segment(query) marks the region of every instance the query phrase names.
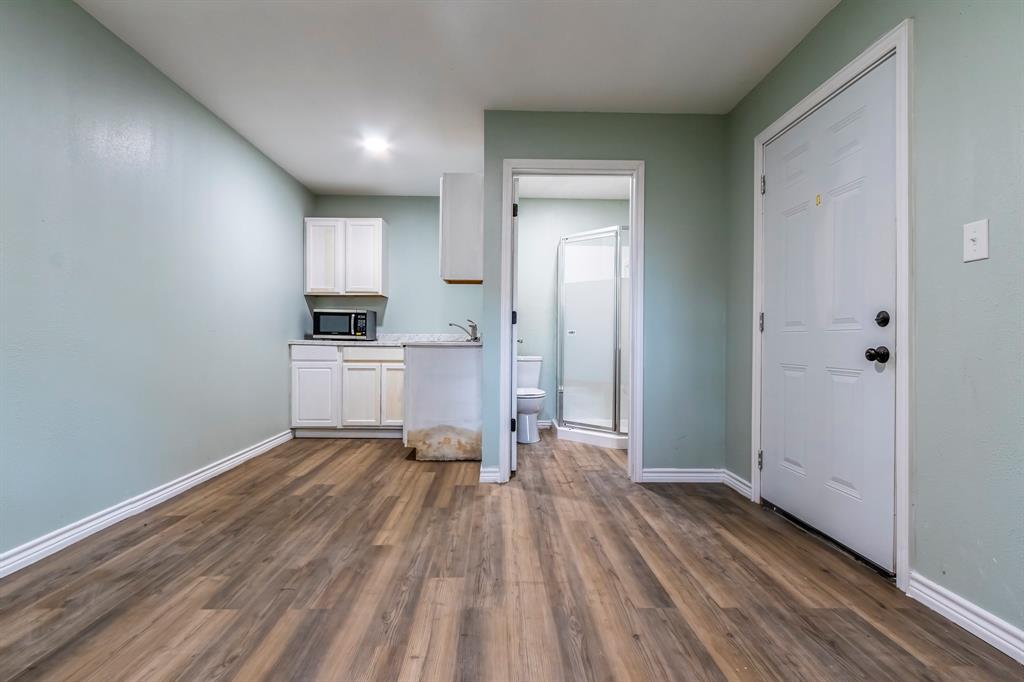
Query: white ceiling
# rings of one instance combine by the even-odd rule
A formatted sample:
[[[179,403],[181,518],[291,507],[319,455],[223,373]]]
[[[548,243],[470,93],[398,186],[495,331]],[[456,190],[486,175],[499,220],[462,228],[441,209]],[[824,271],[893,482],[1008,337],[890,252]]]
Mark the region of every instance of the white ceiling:
[[[483,110],[490,109],[637,112],[726,113],[839,1],[835,0],[465,0],[461,1],[197,0],[78,0],[80,5],[309,188],[317,192],[435,196],[441,172],[483,171]],[[365,135],[385,135],[394,145],[385,159],[368,156],[357,142]]]
[[[519,178],[519,198],[586,199],[612,199],[621,200],[629,198],[630,178],[622,176],[574,175],[576,176],[523,176]]]

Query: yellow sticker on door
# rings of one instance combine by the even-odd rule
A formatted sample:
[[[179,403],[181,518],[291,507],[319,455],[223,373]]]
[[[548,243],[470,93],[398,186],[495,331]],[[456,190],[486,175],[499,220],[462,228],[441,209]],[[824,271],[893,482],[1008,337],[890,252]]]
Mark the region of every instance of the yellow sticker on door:
[[[816,206],[820,206],[822,202],[822,198],[820,194],[817,194],[816,197]]]

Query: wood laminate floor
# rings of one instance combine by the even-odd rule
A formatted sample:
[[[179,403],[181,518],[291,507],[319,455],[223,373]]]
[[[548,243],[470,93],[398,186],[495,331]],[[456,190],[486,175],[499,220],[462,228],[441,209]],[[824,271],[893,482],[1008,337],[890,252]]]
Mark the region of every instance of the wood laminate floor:
[[[0,679],[181,680],[584,680],[1022,679],[1022,666],[903,595],[881,577],[721,485],[629,484],[623,453],[555,440],[547,432],[542,443],[520,449],[520,473],[509,485],[478,484],[478,464],[414,462],[396,441],[294,440],[191,491],[0,581]]]

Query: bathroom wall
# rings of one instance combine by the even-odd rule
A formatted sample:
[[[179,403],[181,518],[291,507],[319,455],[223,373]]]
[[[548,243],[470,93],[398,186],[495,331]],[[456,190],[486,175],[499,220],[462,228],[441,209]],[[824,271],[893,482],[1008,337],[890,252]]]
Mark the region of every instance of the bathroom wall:
[[[1024,231],[1024,2],[935,2],[928,0],[846,0],[827,16],[728,116],[729,193],[726,208],[729,245],[728,406],[727,467],[746,478],[750,467],[750,330],[752,285],[753,139],[757,134],[904,18],[913,17],[911,113],[912,291],[916,323],[912,329],[911,565],[919,573],[1020,627],[1024,626],[1024,517],[1020,500],[1024,477]],[[972,263],[962,263],[962,223],[990,218],[991,259]]]
[[[376,310],[378,314],[378,331],[390,333],[462,333],[448,325],[451,321],[466,326],[467,318],[480,322],[483,291],[482,285],[448,284],[442,281],[439,274],[439,199],[435,197],[401,196],[354,196],[320,195],[315,198],[314,213],[320,217],[382,217],[388,223],[388,239],[389,297],[306,297],[310,307],[344,307]],[[312,318],[307,315],[306,329],[311,332]]]
[[[548,395],[540,419],[549,420],[555,417],[557,396],[557,312],[558,284],[557,277],[558,245],[562,237],[581,232],[614,225],[629,225],[629,201],[620,200],[536,199],[524,198],[519,200],[518,287],[518,336],[523,339],[516,352],[521,355],[539,355],[544,358],[541,385]]]
[[[509,427],[498,419],[500,360],[499,356],[501,185],[503,159],[517,158],[588,159],[637,159],[645,161],[645,273],[644,462],[647,467],[722,467],[724,439],[724,349],[726,305],[725,254],[724,116],[487,111],[485,115],[485,276],[483,306],[484,356],[484,466],[498,466],[499,429]]]
[[[312,196],[298,183],[77,6],[67,1],[0,2],[0,415],[0,553],[114,505],[286,430],[289,425],[287,340],[301,334],[306,313],[301,296],[302,217],[312,208]]]

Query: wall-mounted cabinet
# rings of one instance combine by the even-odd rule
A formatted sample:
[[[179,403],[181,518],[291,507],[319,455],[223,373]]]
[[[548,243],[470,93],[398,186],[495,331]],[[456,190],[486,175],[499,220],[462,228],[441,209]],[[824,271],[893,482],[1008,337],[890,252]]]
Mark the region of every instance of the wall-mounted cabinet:
[[[440,195],[440,276],[445,282],[463,284],[478,284],[483,282],[483,178],[482,174],[462,173],[446,173],[441,176]]]
[[[305,218],[305,294],[310,295],[387,295],[387,247],[386,222],[379,218],[356,219],[346,218]]]

